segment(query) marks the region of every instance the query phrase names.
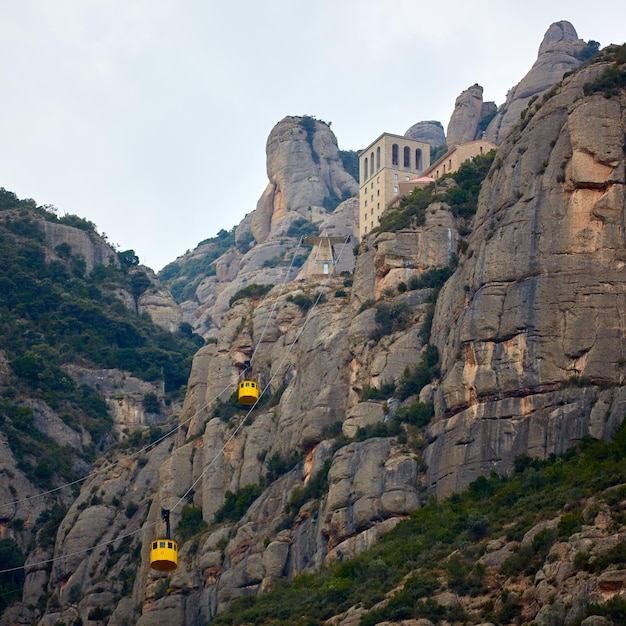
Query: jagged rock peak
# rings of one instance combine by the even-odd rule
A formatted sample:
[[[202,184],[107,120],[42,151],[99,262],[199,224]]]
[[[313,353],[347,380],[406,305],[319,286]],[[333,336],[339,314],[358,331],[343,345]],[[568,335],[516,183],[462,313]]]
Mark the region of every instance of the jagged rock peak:
[[[440,291],[430,337],[441,354],[441,378],[435,398],[438,420],[428,433],[431,443],[425,455],[430,481],[441,495],[463,488],[479,473],[508,471],[518,453],[541,457],[560,454],[586,435],[608,439],[623,419],[626,389],[623,385],[621,324],[626,312],[614,294],[624,292],[624,235],[622,225],[626,208],[623,141],[624,98],[585,93],[585,85],[595,82],[609,64],[593,63],[568,76],[549,99],[531,106],[525,127],[516,126],[499,148],[496,161],[482,189],[473,230],[457,271]]]
[[[550,48],[555,44],[562,42],[571,42],[578,41],[578,36],[576,31],[572,24],[567,21],[561,21],[551,24],[547,31],[539,48],[538,55],[540,56],[545,53],[549,52]]]
[[[447,143],[449,148],[467,142],[480,138],[484,126],[482,122],[486,116],[494,114],[495,104],[490,102],[483,102],[483,87],[475,83],[459,95],[455,102],[455,108],[452,114],[447,130]]]
[[[506,101],[500,108],[486,130],[486,138],[499,145],[504,139],[518,119],[523,109],[527,107],[531,98],[539,95],[560,81],[565,73],[581,66],[584,61],[582,53],[587,45],[583,40],[578,38],[576,31],[572,24],[566,21],[559,21],[551,25],[545,35],[539,48],[538,57],[532,68],[518,84],[509,91]]]
[[[250,230],[257,242],[263,243],[290,212],[293,218],[304,217],[310,220],[317,209],[320,215],[329,203],[347,199],[358,192],[358,184],[351,175],[346,172],[338,153],[337,140],[329,125],[310,116],[289,116],[278,122],[269,135],[266,148],[268,184],[250,221]]]
[[[442,124],[438,121],[431,120],[429,121],[420,121],[409,128],[404,135],[407,138],[418,141],[423,141],[434,147],[438,147],[444,145],[446,142],[446,138]]]

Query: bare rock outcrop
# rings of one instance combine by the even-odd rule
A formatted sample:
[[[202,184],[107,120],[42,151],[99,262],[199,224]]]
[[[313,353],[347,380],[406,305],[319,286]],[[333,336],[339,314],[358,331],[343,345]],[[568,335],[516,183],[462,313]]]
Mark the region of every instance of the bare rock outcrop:
[[[442,356],[442,378],[436,396],[438,421],[430,430],[431,443],[426,454],[430,484],[441,495],[463,488],[481,473],[508,471],[516,454],[527,453],[543,458],[563,452],[586,434],[608,438],[622,419],[624,406],[622,321],[626,312],[622,296],[626,287],[623,269],[626,245],[622,223],[625,208],[623,135],[626,106],[623,98],[606,99],[602,93],[584,96],[583,86],[594,81],[608,65],[602,63],[589,66],[568,78],[550,99],[529,109],[526,129],[513,132],[502,146],[481,194],[475,227],[459,269],[440,292],[432,334]]]
[[[422,141],[427,143],[434,147],[439,147],[446,144],[446,136],[442,124],[438,121],[420,121],[412,126],[405,132],[404,136],[410,139],[418,141]]]
[[[303,234],[321,234],[354,238],[358,236],[358,183],[346,171],[340,158],[336,138],[328,125],[309,116],[299,117],[289,116],[280,121],[272,130],[267,142],[267,170],[269,182],[257,204],[256,209],[245,217],[235,229],[235,247],[229,249],[214,261],[215,272],[205,277],[197,286],[193,299],[182,303],[183,319],[203,336],[214,338],[230,305],[230,298],[251,283],[276,285],[295,279],[304,260],[311,251],[311,247],[297,246]],[[355,264],[351,252],[352,244],[337,264],[336,272],[351,271]],[[178,259],[177,264],[201,259],[211,246],[200,246],[196,250]],[[304,270],[300,278],[311,272]]]
[[[267,171],[269,183],[257,204],[250,227],[256,241],[262,244],[290,211],[308,219],[314,207],[322,208],[331,199],[343,200],[356,194],[359,185],[344,169],[338,154],[336,138],[327,124],[310,117],[300,117],[286,117],[274,127],[267,140]]]
[[[61,246],[67,246],[69,254],[84,260],[87,273],[91,272],[96,265],[112,266],[119,267],[119,261],[113,248],[100,237],[90,230],[84,230],[70,226],[49,221],[41,220],[39,223],[45,235],[47,245],[52,251]]]
[[[448,148],[451,148],[460,144],[472,141],[477,138],[478,131],[481,120],[485,113],[485,109],[483,101],[483,89],[479,84],[474,84],[458,96],[455,102],[455,107],[447,127],[446,135]]]
[[[146,289],[137,299],[137,311],[139,314],[146,313],[154,323],[169,332],[174,333],[178,331],[183,320],[183,313],[181,307],[174,299],[169,289],[164,288],[160,283],[154,272],[148,268],[142,267],[141,269],[145,272],[152,284],[150,288]]]
[[[579,38],[572,24],[566,21],[560,21],[552,24],[547,31],[539,48],[537,59],[532,68],[520,82],[508,92],[505,102],[500,108],[486,130],[485,137],[494,143],[500,145],[512,128],[518,121],[521,113],[528,105],[531,99],[540,95],[560,81],[565,73],[581,66],[583,62],[581,54],[586,46],[585,42]]]

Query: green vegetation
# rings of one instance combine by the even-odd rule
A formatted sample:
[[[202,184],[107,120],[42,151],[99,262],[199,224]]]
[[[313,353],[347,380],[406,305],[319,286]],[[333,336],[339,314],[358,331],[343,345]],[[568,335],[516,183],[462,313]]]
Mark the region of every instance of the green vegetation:
[[[383,337],[406,329],[410,320],[410,308],[406,302],[398,302],[390,303],[383,301],[379,301],[375,306],[376,310],[376,314],[375,318],[376,326],[370,335],[371,340],[378,341]]]
[[[257,484],[249,484],[240,489],[236,492],[226,491],[224,504],[220,508],[215,514],[214,521],[217,523],[228,520],[228,521],[237,522],[244,516],[249,507],[258,497],[262,492],[261,486]]]
[[[401,282],[398,286],[398,291],[403,292],[410,290],[415,290],[428,288],[437,289],[443,285],[453,273],[458,263],[455,256],[450,265],[440,268],[432,268],[418,276],[410,276],[408,284]]]
[[[4,573],[0,573],[0,614],[12,603],[20,600],[21,598],[25,575],[23,569],[17,569],[14,571],[9,571]],[[0,557],[1,569],[8,570],[15,568],[21,568],[25,562],[25,557],[15,540],[9,538],[7,539],[0,539]]]
[[[597,54],[598,54],[600,46],[599,42],[593,40],[589,40],[586,44],[585,48],[581,52],[577,54],[577,58],[584,61],[587,61]]]
[[[53,488],[53,478],[57,476],[68,482],[75,480],[78,476],[72,465],[72,461],[77,452],[73,449],[61,446],[34,427],[32,410],[28,407],[18,406],[5,399],[0,399],[0,425],[9,445],[18,467],[35,485],[45,489]],[[83,415],[83,426],[91,426],[94,433],[101,435],[110,428],[112,421],[106,412],[106,420],[90,419],[88,415]],[[82,457],[87,460],[88,456],[85,452]]]
[[[161,412],[161,404],[159,399],[155,392],[149,392],[144,395],[142,402],[143,409],[148,413],[152,413],[156,414]]]
[[[117,253],[118,265],[112,249],[109,265],[97,265],[88,275],[85,261],[72,255],[70,244],[62,243],[53,250],[46,247],[42,220],[65,224],[97,236],[93,223],[75,216],[57,217],[55,212],[30,200],[20,200],[12,193],[0,188],[0,346],[10,365],[10,385],[0,402],[0,422],[18,466],[36,486],[47,489],[77,479],[76,469],[91,461],[96,450],[112,442],[113,421],[103,398],[96,389],[76,382],[68,372],[71,365],[92,368],[120,369],[146,381],[162,381],[170,398],[184,391],[194,354],[204,341],[188,329],[172,334],[153,324],[147,316],[139,316],[118,298],[119,290],[125,290],[137,298],[153,285],[132,249]],[[35,410],[22,405],[23,397],[41,400],[54,410],[67,426],[78,432],[87,431],[93,444],[76,449],[58,445],[37,428]],[[147,411],[161,410],[159,400],[147,393],[144,403]]]
[[[600,76],[594,81],[584,85],[584,94],[587,96],[597,92],[602,92],[606,98],[617,96],[626,86],[626,53],[626,43],[619,46],[614,46],[606,50],[598,58],[598,60],[607,61],[612,61],[613,65],[606,67]]]
[[[510,477],[481,477],[464,492],[443,500],[433,499],[390,532],[375,546],[351,560],[328,567],[315,574],[301,574],[291,581],[278,581],[267,594],[236,600],[229,610],[215,617],[215,625],[254,623],[281,626],[296,624],[317,624],[358,604],[370,611],[361,618],[361,625],[370,626],[386,620],[427,618],[438,624],[443,621],[476,623],[480,622],[513,623],[520,614],[523,607],[507,587],[508,579],[532,576],[554,542],[564,540],[590,520],[582,515],[582,505],[588,497],[595,497],[609,506],[616,524],[624,524],[626,520],[622,505],[626,487],[626,422],[612,443],[595,441],[588,437],[561,458],[553,457],[545,461],[520,456]],[[556,517],[566,508],[557,527],[539,532],[527,548],[522,548],[495,573],[487,577],[484,567],[477,563],[487,540],[499,537],[518,540],[538,522]],[[434,592],[447,589],[470,598],[484,594],[491,599],[466,614],[460,605],[442,606],[430,599]],[[604,615],[621,623],[626,606],[623,598],[617,597],[607,603],[588,606],[577,624],[588,615]],[[581,567],[623,562],[623,544],[593,558],[580,558]],[[295,491],[287,511],[292,511],[308,500],[307,496]],[[403,588],[388,596],[404,580]],[[385,597],[388,602],[375,608]]]
[[[430,164],[432,165],[448,151],[448,148],[445,144],[437,147],[430,145]]]
[[[318,234],[319,230],[318,226],[311,222],[303,218],[297,218],[289,227],[286,233],[287,236],[292,237],[315,236]]]
[[[37,537],[37,544],[44,549],[54,544],[57,532],[60,524],[64,518],[67,512],[67,508],[55,503],[51,508],[43,511],[38,517],[36,521],[38,530]]]
[[[75,384],[61,368],[65,363],[79,362],[97,367],[125,369],[141,379],[153,381],[164,378],[166,390],[173,391],[186,383],[193,354],[203,342],[199,337],[190,338],[182,333],[170,334],[129,310],[115,295],[116,289],[125,288],[136,296],[145,290],[149,280],[143,271],[134,266],[132,250],[121,254],[131,266],[97,266],[90,276],[86,276],[84,260],[72,257],[47,262],[43,239],[43,231],[37,224],[41,211],[30,208],[19,220],[11,218],[0,221],[0,347],[5,350],[21,383],[41,395],[56,408],[61,396],[65,397]],[[22,203],[3,191],[0,200]],[[77,217],[71,225],[83,224]]]
[[[189,505],[185,505],[182,510],[180,519],[176,531],[176,539],[182,543],[188,540],[193,536],[202,532],[208,528],[208,524],[203,520],[202,513],[202,508]]]
[[[276,480],[282,475],[288,472],[296,466],[303,459],[303,453],[297,450],[293,450],[289,458],[283,458],[279,452],[275,452],[270,458],[265,460],[266,473],[261,481],[262,487],[270,484]]]
[[[267,294],[274,286],[270,284],[259,284],[253,283],[236,292],[229,300],[229,308],[238,300],[245,298],[260,298]]]
[[[198,245],[194,256],[183,261],[174,261],[163,268],[159,274],[159,278],[162,283],[169,287],[174,298],[179,302],[193,299],[196,290],[200,282],[206,277],[215,275],[215,261],[229,249],[236,246],[241,252],[245,253],[254,239],[250,233],[236,244],[235,239],[235,226],[230,231],[220,230],[215,237],[201,241]],[[198,248],[203,251],[200,256]]]
[[[493,162],[495,155],[495,150],[483,155],[479,155],[463,163],[456,172],[442,176],[437,184],[448,178],[455,180],[456,185],[445,189],[445,191],[438,192],[434,182],[422,189],[416,189],[408,196],[402,199],[398,208],[387,211],[382,217],[380,225],[371,232],[380,232],[395,231],[413,227],[422,226],[425,222],[427,208],[435,201],[447,203],[455,216],[469,220],[476,212],[478,196],[481,185]]]
[[[401,400],[405,400],[412,395],[417,395],[425,385],[429,384],[434,379],[438,377],[440,373],[438,364],[439,360],[439,355],[436,346],[430,344],[425,347],[422,358],[417,366],[413,368],[406,367],[401,379],[395,395]]]
[[[346,172],[352,176],[358,183],[359,180],[359,160],[358,151],[350,150],[339,150],[338,153],[340,159]]]
[[[302,293],[291,294],[286,297],[286,301],[295,304],[304,312],[308,311],[315,303],[321,303],[326,302],[326,297],[322,292],[318,292],[310,296],[306,294]]]

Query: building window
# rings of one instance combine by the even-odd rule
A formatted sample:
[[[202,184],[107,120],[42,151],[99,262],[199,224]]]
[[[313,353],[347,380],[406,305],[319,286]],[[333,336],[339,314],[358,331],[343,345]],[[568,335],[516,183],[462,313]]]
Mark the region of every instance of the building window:
[[[371,215],[372,217],[374,213],[374,209],[372,208],[371,208]]]
[[[394,186],[394,193],[397,194],[398,192],[398,187],[396,186]]]
[[[371,222],[371,228],[375,227],[374,226],[374,222],[372,220]]]
[[[373,203],[374,198],[373,193],[370,198],[370,199]]]
[[[450,158],[449,160],[449,169],[451,172],[452,168],[452,163]]]
[[[377,209],[379,212],[380,208],[380,203],[377,203]]]
[[[403,164],[405,168],[410,168],[410,148],[406,145],[403,150]]]
[[[380,183],[380,176],[378,176],[377,179],[377,183]]]
[[[373,189],[374,185],[373,180],[371,183],[371,187],[369,188]]]
[[[364,180],[367,180],[368,176],[368,159],[369,158],[365,157],[364,162]]]
[[[366,208],[368,204],[368,202],[366,198],[364,205]]]
[[[399,164],[399,148],[398,144],[393,144],[392,147],[392,166],[398,166]]]
[[[377,192],[377,196],[380,196],[380,189],[378,189]]]
[[[396,173],[394,173],[394,180],[398,180],[398,174]]]
[[[416,149],[415,152],[415,168],[416,170],[421,172],[422,168],[423,168],[422,161],[422,152],[420,149]]]
[[[377,171],[380,170],[381,165],[380,164],[380,158],[381,150],[380,145],[378,148],[377,146],[376,159],[376,169]]]
[[[410,179],[411,178],[407,175],[406,177],[405,175],[405,181],[409,181]]]
[[[374,152],[372,151],[370,155],[370,163],[371,175],[373,176],[375,171],[374,164],[375,166],[374,159]]]

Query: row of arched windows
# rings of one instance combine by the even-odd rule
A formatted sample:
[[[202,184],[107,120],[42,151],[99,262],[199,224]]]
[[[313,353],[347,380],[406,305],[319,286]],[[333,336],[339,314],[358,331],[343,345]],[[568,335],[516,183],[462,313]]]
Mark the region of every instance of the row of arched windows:
[[[364,165],[363,180],[367,180],[371,176],[377,171],[381,169],[381,149],[380,146],[376,148],[376,154],[373,150],[369,156],[364,158]],[[402,151],[403,157],[403,168],[412,169],[416,171],[421,171],[423,166],[422,163],[422,153],[421,149],[415,149],[414,164],[411,163],[411,147],[405,146]],[[399,160],[400,150],[399,145],[394,143],[392,146],[392,167],[400,167],[400,158]]]
[[[422,153],[421,149],[415,149],[415,159],[413,165],[411,162],[411,149],[409,146],[405,146],[402,151],[403,159],[403,167],[406,168],[421,171],[422,167]],[[398,144],[392,144],[392,166],[399,166],[399,148]]]
[[[379,145],[376,150],[376,167],[374,167],[374,152],[372,151],[369,158],[365,156],[364,165],[364,180],[366,180],[381,168],[381,149]],[[371,165],[371,171],[369,170]]]

